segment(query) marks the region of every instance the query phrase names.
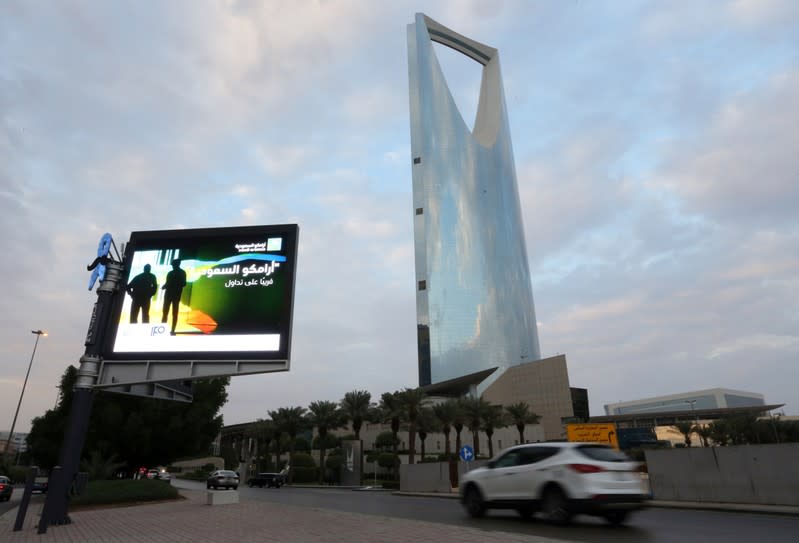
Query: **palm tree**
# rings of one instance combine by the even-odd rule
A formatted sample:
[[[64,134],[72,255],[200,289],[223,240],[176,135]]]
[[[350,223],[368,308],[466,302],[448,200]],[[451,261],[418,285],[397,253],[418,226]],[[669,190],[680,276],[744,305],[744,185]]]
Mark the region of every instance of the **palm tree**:
[[[459,406],[457,400],[447,400],[447,401],[434,405],[432,409],[435,417],[438,421],[441,430],[445,437],[445,454],[448,460],[451,453],[449,434],[458,416]]]
[[[479,456],[479,432],[482,427],[483,418],[492,405],[489,402],[481,397],[477,398],[473,397],[466,397],[461,400],[463,409],[465,416],[465,423],[467,427],[472,432],[473,440],[473,444],[475,457]]]
[[[400,393],[398,397],[400,405],[404,412],[405,417],[409,424],[408,432],[409,440],[409,464],[414,464],[415,460],[415,448],[416,424],[419,413],[426,401],[426,393],[420,388],[406,388]]]
[[[398,449],[399,439],[398,435],[403,413],[398,396],[399,392],[391,393],[387,392],[382,394],[378,414],[379,420],[390,423],[391,431],[393,435],[393,454],[396,463],[398,458]],[[399,467],[395,464],[395,470],[394,475],[398,478],[398,471]]]
[[[326,440],[329,430],[334,430],[341,427],[347,422],[344,414],[339,408],[338,403],[330,401],[316,401],[309,404],[309,411],[308,422],[317,428],[319,438],[320,458],[319,483],[323,483],[325,464]]]
[[[245,437],[254,439],[256,443],[256,451],[259,459],[265,452],[268,456],[269,445],[274,438],[274,425],[272,421],[261,419],[259,418],[254,424],[250,425],[245,432]]]
[[[267,411],[272,423],[273,440],[275,443],[275,471],[279,471],[280,467],[281,445],[284,432],[281,424],[279,411],[271,411],[271,410]]]
[[[538,424],[541,418],[535,413],[530,411],[530,406],[525,402],[519,402],[517,403],[506,406],[505,409],[511,418],[512,424],[515,425],[519,433],[519,443],[521,444],[525,443],[524,436],[524,429],[527,424]]]
[[[355,390],[346,393],[340,403],[341,410],[347,418],[352,423],[352,427],[356,440],[360,440],[360,431],[365,420],[368,420],[372,406],[371,399],[371,394],[367,391]]]
[[[691,447],[691,434],[694,426],[692,422],[679,421],[674,424],[674,427],[684,436],[684,440],[686,447]]]
[[[709,439],[711,436],[711,428],[707,425],[695,425],[693,428],[693,432],[695,432],[699,437],[703,447],[707,447]]]
[[[420,460],[424,462],[425,454],[425,441],[429,433],[440,429],[440,425],[431,408],[423,407],[419,410],[417,421],[417,432],[420,439]]]
[[[466,414],[464,410],[463,404],[461,399],[451,400],[456,403],[455,417],[453,420],[452,426],[456,434],[456,442],[455,453],[458,454],[462,446],[461,434],[466,422]]]
[[[296,437],[307,426],[307,422],[305,418],[306,410],[304,407],[295,407],[287,408],[281,407],[275,412],[269,412],[273,420],[281,431],[289,437],[289,462],[288,483],[291,484],[293,480],[293,470],[291,469],[294,465],[294,457]]]
[[[482,428],[485,432],[488,439],[489,453],[489,457],[493,458],[494,457],[492,437],[495,429],[508,426],[509,422],[507,417],[501,405],[490,405],[482,417]]]

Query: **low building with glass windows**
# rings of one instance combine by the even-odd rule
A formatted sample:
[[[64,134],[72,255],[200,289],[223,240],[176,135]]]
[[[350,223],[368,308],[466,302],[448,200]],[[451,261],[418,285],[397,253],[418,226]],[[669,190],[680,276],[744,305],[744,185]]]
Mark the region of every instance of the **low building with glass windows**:
[[[709,410],[766,406],[765,400],[762,394],[722,388],[714,388],[691,392],[687,392],[604,405],[606,415],[622,415],[666,413],[683,411],[689,413]]]

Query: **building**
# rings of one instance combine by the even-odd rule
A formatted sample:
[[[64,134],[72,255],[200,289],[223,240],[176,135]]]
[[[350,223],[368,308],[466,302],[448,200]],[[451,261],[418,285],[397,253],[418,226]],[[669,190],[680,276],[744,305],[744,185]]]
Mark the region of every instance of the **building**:
[[[541,358],[528,261],[498,51],[459,34],[419,13],[408,27],[408,43],[418,345],[419,379],[420,387],[443,382],[494,368],[499,370],[474,383],[480,395],[509,368]],[[468,129],[453,99],[435,53],[433,41],[449,47],[482,65],[482,80],[474,130]]]
[[[720,388],[702,390],[648,398],[605,405],[604,407],[606,415],[642,415],[683,411],[689,413],[706,410],[766,406],[763,394]]]

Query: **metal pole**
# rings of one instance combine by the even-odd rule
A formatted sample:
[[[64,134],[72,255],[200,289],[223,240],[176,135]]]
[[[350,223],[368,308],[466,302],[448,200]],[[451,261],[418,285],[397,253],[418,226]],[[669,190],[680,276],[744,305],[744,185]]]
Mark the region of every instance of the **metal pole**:
[[[97,290],[98,299],[94,306],[85,343],[85,353],[81,358],[70,411],[70,416],[60,454],[61,468],[52,475],[45,504],[38,527],[38,533],[45,533],[50,524],[69,524],[68,508],[70,491],[78,470],[89,422],[93,400],[93,387],[98,379],[105,331],[111,315],[113,296],[116,292],[122,275],[122,264],[108,260],[104,279]]]
[[[46,336],[48,334],[40,330],[34,330],[30,332],[35,334],[36,338],[33,350],[27,370],[22,389],[7,441],[4,453],[4,456],[7,458],[14,433],[16,423],[28,380],[35,354],[39,339],[42,335]]]

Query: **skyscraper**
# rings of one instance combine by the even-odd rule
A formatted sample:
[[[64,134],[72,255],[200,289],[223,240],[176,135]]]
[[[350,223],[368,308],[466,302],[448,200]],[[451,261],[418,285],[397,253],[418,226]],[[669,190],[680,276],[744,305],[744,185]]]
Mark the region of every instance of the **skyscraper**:
[[[448,381],[496,367],[501,370],[541,358],[525,240],[509,128],[497,50],[463,36],[419,13],[408,27],[409,74],[418,341],[420,386]],[[459,112],[440,67],[432,42],[438,42],[463,54],[482,65],[482,80],[474,130],[470,130]],[[484,391],[503,371],[495,372],[478,386],[477,393]]]

